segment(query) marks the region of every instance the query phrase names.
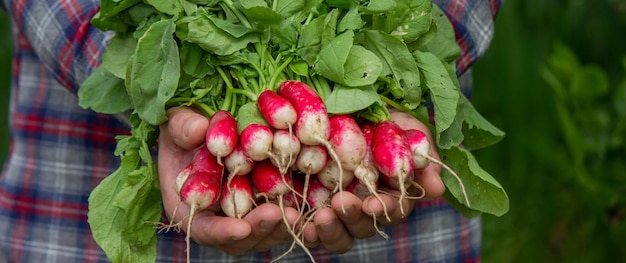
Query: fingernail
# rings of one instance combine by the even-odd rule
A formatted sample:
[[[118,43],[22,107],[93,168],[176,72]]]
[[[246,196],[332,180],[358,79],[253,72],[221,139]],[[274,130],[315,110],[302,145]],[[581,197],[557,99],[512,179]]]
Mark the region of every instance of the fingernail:
[[[191,133],[197,124],[199,117],[193,117],[186,122],[184,129],[184,135],[185,137],[189,137]]]
[[[246,236],[242,236],[234,235],[235,236],[231,236],[231,240],[235,241],[244,240],[242,239],[246,238]]]
[[[335,230],[336,226],[336,224],[334,220],[330,220],[332,221],[319,225],[322,231],[329,233],[333,232]]]
[[[315,243],[317,242],[317,238],[313,237],[305,237],[305,240],[310,243]]]
[[[340,208],[336,209],[336,213],[339,214],[343,214],[341,215],[347,216],[352,215],[355,210],[355,207],[353,206],[348,206],[350,207]]]

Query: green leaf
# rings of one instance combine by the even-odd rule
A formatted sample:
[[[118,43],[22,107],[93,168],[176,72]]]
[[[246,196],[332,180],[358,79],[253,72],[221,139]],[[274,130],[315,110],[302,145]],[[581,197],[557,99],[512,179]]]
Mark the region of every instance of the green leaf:
[[[463,130],[463,125],[465,120],[463,114],[456,114],[454,120],[448,129],[441,132],[437,137],[437,146],[441,149],[449,149],[461,145],[465,137]],[[464,104],[460,101],[457,105],[457,112],[463,112]],[[461,95],[460,97],[465,97]]]
[[[132,107],[130,99],[126,91],[123,80],[115,76],[101,65],[82,83],[78,91],[79,105],[80,106],[86,109],[90,108],[98,113],[113,114],[120,113],[131,109]]]
[[[181,14],[183,12],[183,8],[181,3],[177,0],[171,0],[167,1],[159,0],[144,0],[145,2],[154,7],[160,12],[174,16],[175,15]]]
[[[183,42],[180,49],[180,58],[182,63],[181,67],[185,73],[196,78],[202,78],[207,75],[215,73],[215,68],[207,62],[207,56],[200,47],[195,44],[187,42]]]
[[[237,117],[238,133],[241,133],[242,130],[249,125],[255,123],[270,126],[261,114],[256,103],[254,102],[250,102],[241,106],[238,112]]]
[[[360,11],[366,14],[375,14],[388,12],[396,8],[396,6],[397,6],[395,1],[381,0],[370,0],[368,4],[360,9]]]
[[[368,30],[363,32],[363,44],[368,50],[373,51],[382,62],[383,67],[381,75],[385,76],[390,75],[396,83],[396,86],[402,88],[404,95],[404,99],[410,102],[420,102],[422,94],[420,86],[420,81],[418,67],[413,56],[408,50],[407,46],[398,38],[379,31]]]
[[[313,68],[321,75],[328,79],[346,86],[353,87],[370,85],[374,83],[378,78],[382,69],[383,65],[375,54],[368,50],[360,46],[353,45],[354,32],[350,31],[346,31],[335,38],[326,46],[321,49],[318,59]]]
[[[113,262],[156,262],[156,233],[151,226],[146,226],[152,231],[148,237],[145,233],[137,233],[137,238],[133,242],[129,242],[126,228],[129,223],[123,210],[114,204],[117,194],[122,191],[126,177],[125,171],[125,167],[121,167],[103,180],[91,193],[89,197],[89,204],[88,221],[95,240],[98,244],[105,252],[108,258]],[[154,204],[141,209],[147,214],[156,214],[149,208],[155,208]],[[160,207],[159,202],[156,202],[158,211],[160,212]],[[158,218],[150,218],[154,221],[160,219]]]
[[[425,87],[427,88],[433,103],[434,109],[436,132],[439,133],[449,128],[453,122],[457,113],[456,109],[460,94],[458,89],[452,80],[445,66],[434,54],[420,51],[412,52],[423,78]]]
[[[130,58],[134,52],[136,48],[137,44],[137,40],[130,34],[125,35],[121,34],[116,34],[111,40],[108,45],[106,51],[102,57],[102,66],[118,78],[122,79],[126,79],[126,72],[127,64]]]
[[[342,17],[337,26],[337,32],[343,32],[349,30],[357,30],[362,28],[365,23],[362,19],[358,11],[358,8],[352,8]]]
[[[126,84],[128,92],[131,96],[133,104],[141,119],[153,125],[158,125],[167,120],[165,109],[165,104],[175,93],[180,75],[180,62],[177,44],[173,37],[175,25],[170,20],[162,20],[151,25],[144,35],[139,39],[135,53],[129,62],[129,67],[127,75]]]
[[[336,84],[333,88],[332,92],[325,98],[324,103],[326,105],[328,113],[335,114],[350,114],[366,108],[375,103],[383,104],[383,102],[371,85],[360,87],[347,87]]]
[[[390,34],[396,36],[401,37],[405,43],[410,43],[420,38],[424,34],[430,30],[432,22],[434,23],[431,13],[432,1],[428,0],[421,0],[417,1],[411,1],[410,6],[402,11],[410,10],[401,16],[397,26]]]
[[[242,10],[249,22],[258,27],[263,28],[271,26],[279,25],[283,19],[282,16],[267,6],[267,3],[263,0],[247,0],[237,2],[242,6]]]
[[[442,151],[442,157],[444,161],[460,178],[470,201],[469,207],[465,201],[459,182],[449,171],[442,170],[441,177],[447,189],[456,200],[473,210],[498,216],[504,215],[509,209],[509,200],[507,194],[499,183],[487,172],[482,169],[472,154],[468,151],[459,147],[455,147]]]
[[[462,115],[464,119],[463,132],[465,135],[463,142],[464,147],[471,150],[484,148],[500,141],[505,137],[505,133],[496,127],[483,117],[464,96],[462,96],[460,101],[463,107]]]
[[[105,18],[110,18],[129,8],[142,1],[143,0],[100,0],[100,17]]]
[[[216,18],[210,18],[206,12],[198,15],[190,17],[184,17],[177,21],[176,36],[182,40],[195,43],[205,50],[217,55],[229,55],[246,47],[251,43],[259,42],[259,36],[250,32],[251,29]],[[218,21],[219,25],[213,22]]]
[[[432,5],[432,15],[435,20],[437,33],[433,35],[433,38],[428,41],[421,49],[421,51],[426,51],[432,53],[441,60],[448,63],[454,62],[460,54],[461,50],[456,41],[454,28],[447,17],[437,5]]]

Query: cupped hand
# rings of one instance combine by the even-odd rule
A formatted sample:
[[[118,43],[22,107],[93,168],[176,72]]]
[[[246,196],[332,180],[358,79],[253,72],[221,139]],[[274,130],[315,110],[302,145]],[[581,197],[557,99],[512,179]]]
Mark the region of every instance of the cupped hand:
[[[406,216],[412,212],[416,199],[408,198],[398,201],[399,192],[391,189],[383,189],[387,194],[380,194],[381,201],[372,195],[363,200],[348,192],[343,192],[342,196],[336,193],[332,198],[330,207],[321,209],[316,214],[312,223],[305,226],[304,235],[307,246],[314,247],[321,244],[327,249],[336,253],[345,253],[351,249],[355,238],[357,239],[368,238],[377,234],[386,235],[378,231],[377,226],[390,226],[399,224],[405,221]],[[431,163],[424,169],[414,171],[414,179],[423,189],[425,198],[436,198],[442,196],[445,190],[444,185],[439,175],[441,168],[438,164]],[[434,146],[432,135],[426,126],[418,120],[408,114],[397,111],[391,111],[391,120],[395,122],[403,129],[418,129],[426,133],[431,143],[431,155],[436,159],[440,158]],[[412,186],[409,190],[409,196],[417,196],[420,190]],[[385,208],[389,217],[388,221],[385,213]]]
[[[240,255],[250,251],[265,251],[276,245],[288,242],[292,240],[282,221],[282,213],[278,206],[271,204],[262,204],[255,208],[241,219],[231,218],[216,214],[215,210],[207,209],[199,211],[194,216],[190,233],[192,239],[197,243],[204,246],[217,247],[230,255]],[[205,136],[209,123],[207,118],[188,108],[176,107],[168,110],[168,121],[160,126],[160,132],[158,144],[158,163],[159,177],[165,210],[171,222],[180,224],[182,230],[186,231],[187,221],[190,207],[180,201],[174,187],[177,174],[192,160],[193,156],[199,147],[204,147]],[[286,208],[287,220],[293,224],[298,217],[298,212],[292,208]],[[176,207],[176,214],[173,214]]]

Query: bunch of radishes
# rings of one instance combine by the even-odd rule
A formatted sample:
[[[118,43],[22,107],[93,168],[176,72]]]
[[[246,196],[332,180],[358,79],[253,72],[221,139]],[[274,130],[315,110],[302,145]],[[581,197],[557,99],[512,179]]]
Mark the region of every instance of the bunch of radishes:
[[[314,90],[303,82],[291,80],[282,82],[277,91],[265,90],[258,97],[257,103],[259,111],[269,125],[255,123],[247,125],[238,135],[237,120],[227,111],[219,110],[211,117],[206,137],[206,147],[201,148],[187,167],[177,176],[176,185],[181,201],[191,207],[188,226],[189,231],[194,214],[199,210],[211,207],[219,203],[222,212],[227,216],[241,218],[259,202],[273,202],[282,206],[294,206],[304,214],[329,204],[332,194],[350,191],[362,198],[374,194],[378,199],[378,183],[400,190],[399,201],[407,197],[407,187],[421,187],[413,181],[413,170],[425,168],[432,159],[430,155],[430,144],[426,135],[418,130],[404,130],[391,121],[384,121],[376,124],[368,121],[360,123],[350,115],[329,115],[321,98]],[[288,226],[294,236],[294,242],[299,242],[295,230]]]

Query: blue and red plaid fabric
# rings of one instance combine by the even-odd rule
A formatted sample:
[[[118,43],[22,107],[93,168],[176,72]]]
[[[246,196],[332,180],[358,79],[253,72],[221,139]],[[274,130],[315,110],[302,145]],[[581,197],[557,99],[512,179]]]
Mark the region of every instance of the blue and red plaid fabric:
[[[114,116],[97,114],[79,107],[76,95],[79,85],[99,64],[110,35],[99,31],[89,24],[89,19],[98,12],[99,0],[1,0],[1,7],[11,15],[13,27],[14,53],[11,90],[10,119],[11,142],[9,157],[3,167],[0,185],[0,262],[107,262],[106,256],[92,238],[87,221],[87,201],[90,191],[105,177],[118,167],[120,161],[113,154],[116,135],[129,133],[129,126]],[[384,229],[392,239],[388,240],[377,237],[356,241],[353,250],[343,255],[332,254],[322,248],[314,249],[313,253],[318,262],[480,262],[481,227],[480,218],[466,219],[442,199],[417,201],[416,208],[404,224]],[[493,33],[493,20],[502,1],[436,0],[436,4],[442,8],[454,24],[458,40],[463,52],[459,60],[457,72],[462,73],[486,50]],[[191,250],[193,262],[255,262],[270,261],[287,249],[284,245],[263,253],[250,253],[240,257],[232,257],[212,248],[204,248],[194,245]],[[158,234],[158,262],[185,262],[184,235],[177,233]],[[284,262],[305,262],[308,258],[299,250],[288,255]]]

